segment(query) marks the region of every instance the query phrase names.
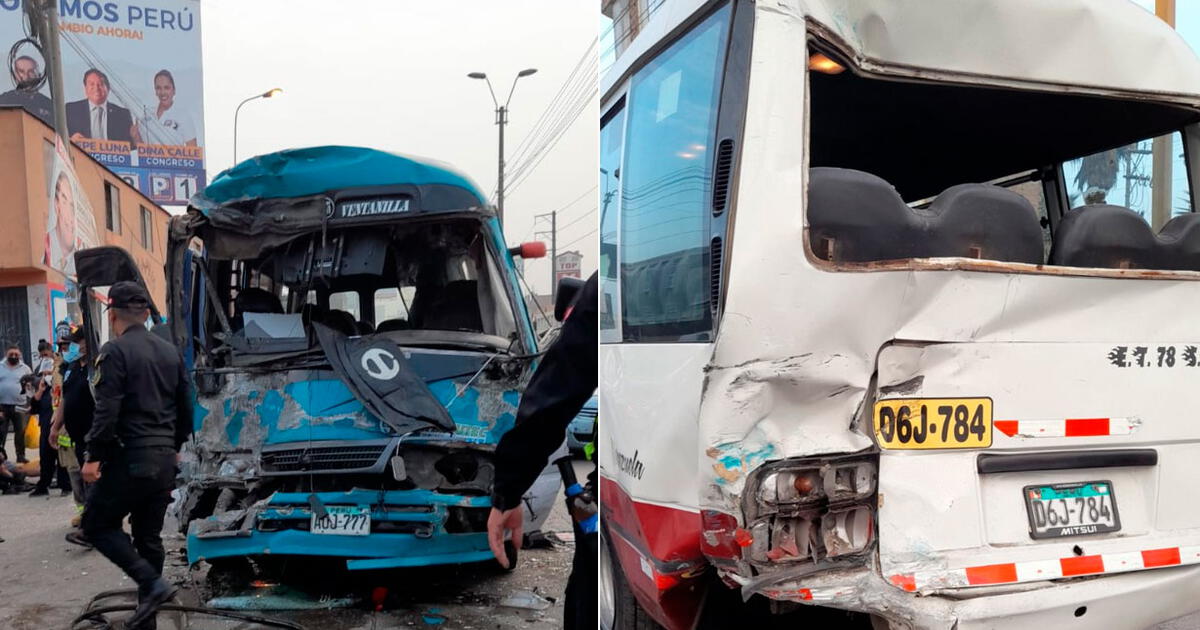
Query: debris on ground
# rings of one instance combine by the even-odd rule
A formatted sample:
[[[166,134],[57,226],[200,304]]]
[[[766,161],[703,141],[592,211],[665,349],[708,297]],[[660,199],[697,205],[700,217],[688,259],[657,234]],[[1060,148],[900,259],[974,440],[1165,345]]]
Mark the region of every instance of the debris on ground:
[[[532,591],[517,591],[501,599],[498,605],[506,607],[541,611],[549,609],[553,605],[554,600],[543,597]]]

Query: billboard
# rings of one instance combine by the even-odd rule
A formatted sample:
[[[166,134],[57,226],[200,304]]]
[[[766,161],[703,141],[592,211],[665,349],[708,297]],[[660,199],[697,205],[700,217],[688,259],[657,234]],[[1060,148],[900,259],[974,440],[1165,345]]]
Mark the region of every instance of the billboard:
[[[200,0],[145,0],[124,2],[92,0],[58,0],[67,128],[72,141],[155,202],[166,205],[183,204],[205,184],[200,13]],[[19,105],[53,125],[49,82],[40,80],[45,71],[44,57],[27,36],[22,0],[0,0],[0,51],[9,51],[10,66],[0,73],[0,105]]]
[[[45,238],[44,264],[62,273],[70,278],[75,276],[74,251],[99,245],[92,206],[80,187],[66,147],[60,139],[56,137],[56,147],[48,181],[50,185],[48,206],[49,210]]]
[[[582,253],[575,251],[569,251],[557,254],[556,260],[555,281],[556,285],[563,277],[581,278],[581,267]]]

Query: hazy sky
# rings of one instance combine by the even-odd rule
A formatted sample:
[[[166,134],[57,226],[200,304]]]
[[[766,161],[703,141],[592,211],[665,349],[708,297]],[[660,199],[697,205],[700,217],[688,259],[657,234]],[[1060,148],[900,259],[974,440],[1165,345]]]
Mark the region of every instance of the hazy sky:
[[[497,136],[492,102],[485,83],[465,76],[471,71],[487,72],[499,99],[505,99],[517,71],[533,66],[539,73],[518,81],[505,134],[509,157],[547,107],[597,34],[597,4],[584,0],[437,0],[432,2],[368,0],[204,0],[202,7],[205,131],[210,179],[233,163],[233,114],[241,99],[277,86],[283,89],[281,96],[249,102],[241,110],[238,135],[238,158],[289,148],[330,144],[354,145],[435,158],[458,166],[489,195],[496,185]],[[560,249],[581,251],[585,277],[596,267],[596,208],[598,101],[593,100],[527,180],[506,195],[506,234],[510,244],[531,239],[533,215],[560,209]],[[549,259],[526,264],[526,277],[537,292],[549,292]],[[588,70],[595,77],[595,48]]]

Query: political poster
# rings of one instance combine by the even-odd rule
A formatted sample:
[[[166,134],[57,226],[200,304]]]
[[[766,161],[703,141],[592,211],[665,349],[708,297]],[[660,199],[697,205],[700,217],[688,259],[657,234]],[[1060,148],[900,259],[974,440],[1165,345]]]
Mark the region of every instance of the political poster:
[[[56,137],[56,149],[50,170],[48,216],[45,239],[44,264],[71,278],[75,276],[74,255],[75,251],[99,245],[93,210],[88,199],[79,185],[68,151],[61,139]]]
[[[200,0],[146,0],[127,2],[91,0],[58,0],[67,131],[72,141],[155,202],[165,205],[183,205],[205,183],[200,8]],[[45,79],[45,60],[38,45],[28,37],[23,0],[0,0],[0,51],[8,50],[8,72],[0,73],[0,91],[0,105],[19,105],[53,125],[49,83]]]

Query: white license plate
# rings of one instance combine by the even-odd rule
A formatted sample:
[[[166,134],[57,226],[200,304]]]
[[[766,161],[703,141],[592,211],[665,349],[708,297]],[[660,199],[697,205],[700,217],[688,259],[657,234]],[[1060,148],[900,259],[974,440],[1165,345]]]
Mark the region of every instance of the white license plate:
[[[311,515],[310,530],[312,534],[363,536],[369,535],[371,517],[368,509],[363,507],[333,506],[326,508],[327,515],[322,518],[315,514]]]
[[[1023,490],[1030,526],[1030,536],[1035,539],[1055,538],[1120,531],[1120,523],[1112,484],[1108,481],[1089,481],[1076,483],[1026,486]]]

